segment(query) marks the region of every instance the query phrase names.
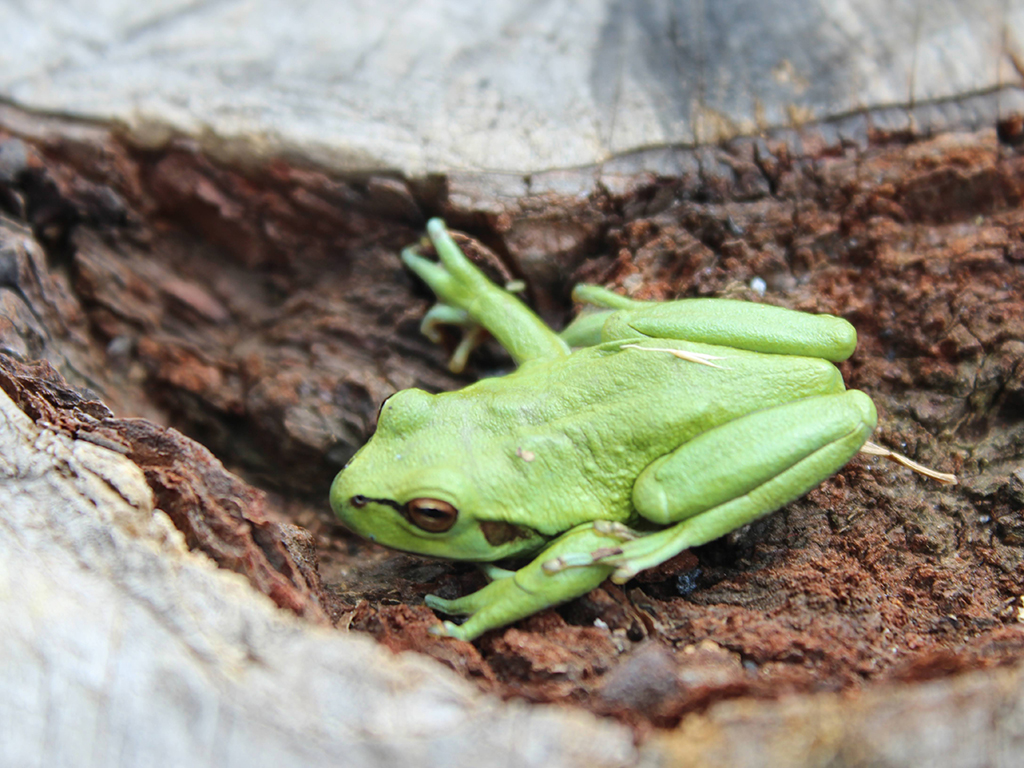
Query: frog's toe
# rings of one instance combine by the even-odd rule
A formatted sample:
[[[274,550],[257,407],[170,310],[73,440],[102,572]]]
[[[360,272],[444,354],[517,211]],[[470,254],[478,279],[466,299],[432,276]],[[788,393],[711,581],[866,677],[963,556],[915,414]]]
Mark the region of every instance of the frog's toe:
[[[610,580],[615,584],[622,585],[633,579],[643,568],[632,564],[628,560],[617,567],[610,577]]]
[[[570,567],[576,567],[590,565],[594,563],[590,553],[566,553],[561,556],[544,561],[541,566],[544,573],[549,574],[553,574],[558,573]]]
[[[584,552],[566,552],[557,557],[543,562],[542,568],[545,573],[552,574],[574,567],[584,567],[606,562],[623,554],[623,549],[619,546],[607,546]],[[597,520],[590,524],[591,529],[597,534],[615,539],[620,542],[628,542],[642,537],[642,534],[620,523],[606,520]]]
[[[622,547],[604,547],[587,552],[566,553],[558,557],[546,561],[542,564],[542,568],[545,573],[552,574],[557,573],[567,568],[591,566],[622,555]]]
[[[456,300],[462,293],[459,282],[442,263],[435,262],[420,255],[413,246],[402,250],[401,257],[403,263],[423,280],[443,303],[455,305],[460,302]]]
[[[420,327],[421,333],[434,343],[443,344],[444,336],[440,330],[442,326],[451,326],[461,329],[462,337],[449,362],[449,369],[454,373],[461,373],[467,364],[469,355],[487,339],[487,331],[474,321],[466,310],[440,301],[431,308],[423,317]]]
[[[453,615],[458,613],[457,608],[458,599],[454,600],[445,599],[432,594],[424,596],[424,602],[429,608]]]
[[[486,337],[486,331],[480,326],[474,325],[465,328],[463,337],[453,353],[449,363],[449,370],[457,374],[462,373],[466,366],[470,354],[483,343]]]
[[[604,520],[598,520],[593,523],[593,530],[598,533],[616,538],[622,541],[631,541],[640,538],[643,534],[630,528],[622,523]]]
[[[439,217],[432,217],[427,222],[426,229],[431,240],[436,240],[445,237],[448,233],[447,228],[443,220]]]
[[[449,621],[444,621],[439,624],[430,627],[428,631],[429,634],[436,637],[449,637],[461,640],[465,640],[461,627]]]
[[[427,223],[427,233],[442,264],[453,274],[464,280],[468,279],[473,281],[475,268],[455,242],[442,219],[438,218],[431,218]]]
[[[466,328],[472,325],[468,313],[462,309],[439,302],[427,311],[422,320],[420,326],[421,333],[434,343],[441,344],[444,339],[440,329],[444,325]]]
[[[456,599],[446,599],[433,595],[426,595],[423,600],[428,607],[446,614],[456,616],[469,616],[477,612],[487,602],[480,597],[478,591]]]
[[[417,246],[408,246],[402,250],[400,256],[403,263],[410,269],[430,284],[432,278],[443,275],[444,271],[442,267],[426,258],[419,253]]]

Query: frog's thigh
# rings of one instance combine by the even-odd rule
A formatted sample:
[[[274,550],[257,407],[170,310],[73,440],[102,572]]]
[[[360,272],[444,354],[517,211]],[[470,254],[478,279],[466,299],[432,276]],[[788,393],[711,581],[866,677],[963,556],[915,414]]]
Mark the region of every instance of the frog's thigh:
[[[714,540],[778,508],[800,496],[842,467],[869,437],[877,422],[873,402],[864,393],[853,390],[842,393],[812,397],[755,412],[706,432],[652,463],[640,474],[634,486],[633,499],[637,511],[648,520],[672,527],[624,545],[615,578],[617,582],[670,558],[682,550]]]
[[[640,306],[611,313],[603,326],[602,338],[607,341],[634,338],[639,335],[655,338],[677,339],[767,353],[818,357],[836,362],[850,357],[856,345],[856,330],[846,321],[835,316],[810,314],[758,303],[721,299],[695,298]]]

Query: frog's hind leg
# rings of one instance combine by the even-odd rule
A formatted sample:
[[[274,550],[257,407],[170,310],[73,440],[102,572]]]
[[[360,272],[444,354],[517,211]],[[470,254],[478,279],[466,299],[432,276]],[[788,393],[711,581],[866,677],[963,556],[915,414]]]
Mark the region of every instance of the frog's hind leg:
[[[643,518],[671,527],[617,546],[611,554],[600,553],[599,562],[616,565],[612,580],[622,584],[641,571],[657,565],[688,548],[707,543],[773,511],[807,492],[846,464],[868,438],[877,423],[875,409],[869,397],[853,389],[843,393],[811,397],[749,414],[702,434],[649,465],[638,477],[633,492],[634,505]]]
[[[584,306],[582,311],[559,335],[568,345],[574,348],[597,345],[608,339],[604,338],[603,334],[605,323],[617,310],[628,309],[636,309],[655,305],[657,302],[647,302],[635,300],[615,293],[598,285],[577,284],[574,288],[572,294],[573,301]]]
[[[601,338],[605,341],[632,339],[640,337],[683,340],[765,353],[817,357],[836,362],[849,358],[856,345],[856,331],[847,321],[835,316],[810,314],[764,304],[724,299],[693,298],[661,303],[640,304],[608,313],[601,330]]]

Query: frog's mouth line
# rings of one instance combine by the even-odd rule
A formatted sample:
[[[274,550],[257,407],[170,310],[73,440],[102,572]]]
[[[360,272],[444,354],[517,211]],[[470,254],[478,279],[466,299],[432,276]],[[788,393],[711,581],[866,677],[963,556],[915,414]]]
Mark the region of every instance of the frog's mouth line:
[[[414,528],[413,533],[418,534],[425,532],[422,528],[418,526],[410,519],[407,506],[389,498],[377,498],[369,497],[358,494],[349,498],[349,504],[356,509],[361,509],[371,503],[378,504],[391,507]]]
[[[404,505],[401,504],[391,499],[385,498],[376,498],[368,497],[358,494],[349,498],[349,504],[355,508],[360,509],[364,507],[369,503],[374,503],[389,506],[404,516]]]

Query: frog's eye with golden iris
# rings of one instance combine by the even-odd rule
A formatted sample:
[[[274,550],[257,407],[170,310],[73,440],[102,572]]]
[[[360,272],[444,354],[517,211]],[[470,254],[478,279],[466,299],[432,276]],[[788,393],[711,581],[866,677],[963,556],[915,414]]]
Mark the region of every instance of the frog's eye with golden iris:
[[[440,500],[424,498],[410,500],[406,505],[406,516],[416,526],[428,532],[437,533],[448,531],[456,522],[458,515],[457,509],[449,503]]]

